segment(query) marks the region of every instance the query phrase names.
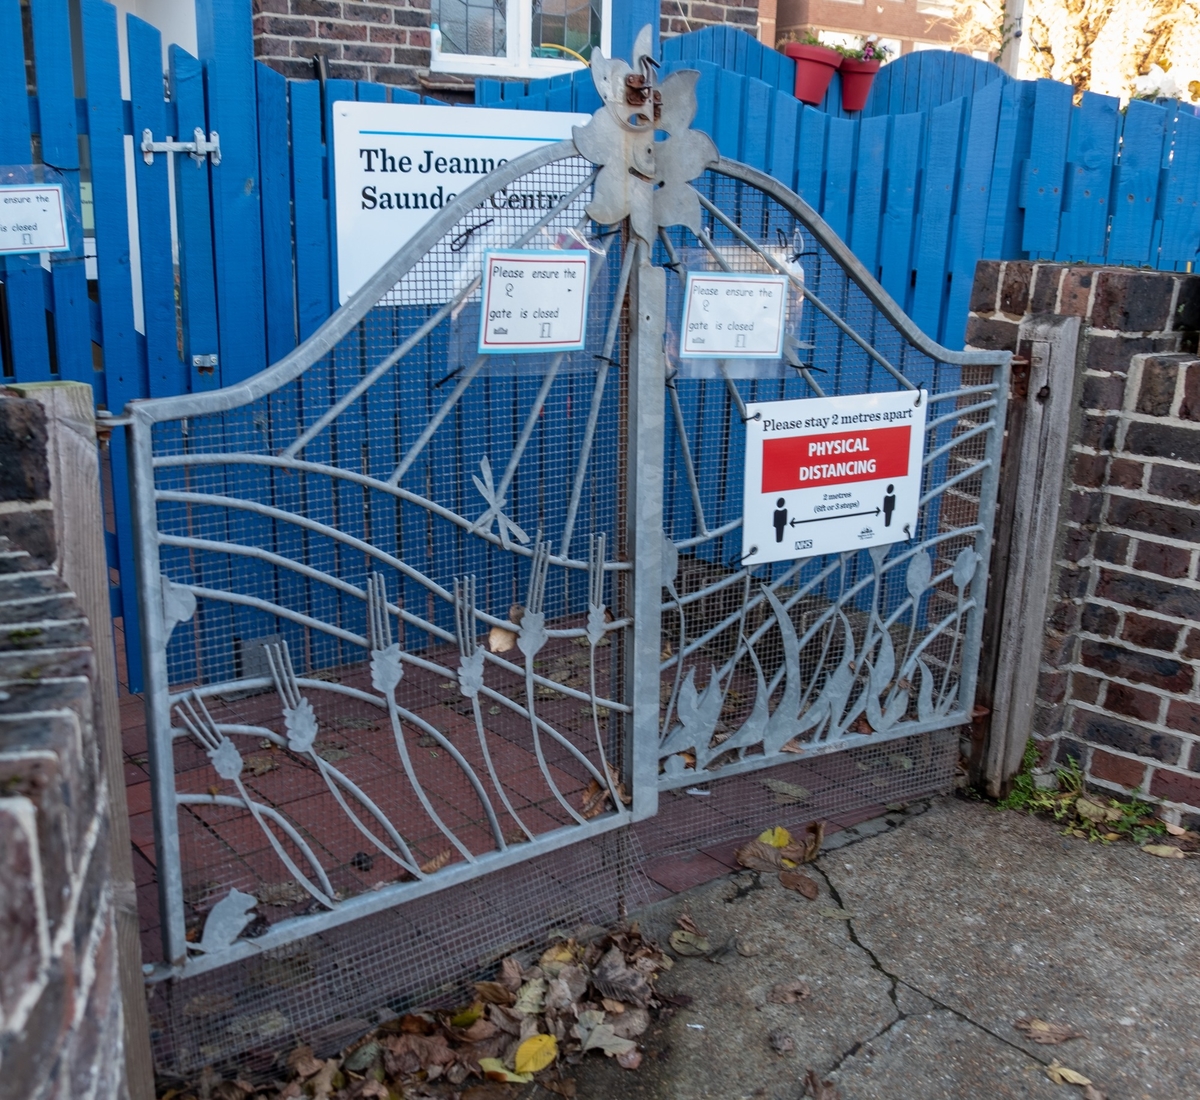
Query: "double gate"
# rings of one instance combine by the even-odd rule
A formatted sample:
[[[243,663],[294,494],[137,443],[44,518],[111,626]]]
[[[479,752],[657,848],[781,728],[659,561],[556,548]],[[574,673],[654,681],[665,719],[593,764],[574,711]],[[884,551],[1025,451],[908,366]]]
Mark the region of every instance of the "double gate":
[[[806,203],[763,173],[722,158],[692,123],[695,75],[678,71],[658,85],[643,48],[634,67],[598,59],[592,67],[604,105],[575,138],[506,164],[447,207],[311,338],[262,374],[219,391],[132,403],[130,433],[163,942],[170,973],[196,974],[655,815],[659,792],[827,752],[965,724],[973,701],[1002,428],[1008,354],[946,351],[921,334]],[[739,560],[745,402],[901,390],[928,402],[920,518],[907,543],[756,567]],[[554,354],[478,355],[479,288],[485,252],[517,248],[591,251],[586,348]],[[775,362],[681,360],[678,328],[688,271],[785,273],[789,287],[785,354]],[[480,206],[498,192],[541,200]]]

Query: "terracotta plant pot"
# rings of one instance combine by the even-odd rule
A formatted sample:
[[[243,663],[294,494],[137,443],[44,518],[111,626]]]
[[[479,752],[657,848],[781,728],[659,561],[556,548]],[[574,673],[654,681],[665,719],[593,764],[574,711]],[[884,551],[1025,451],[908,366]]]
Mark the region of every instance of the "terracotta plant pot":
[[[806,104],[819,105],[826,93],[834,73],[843,63],[842,55],[835,50],[823,47],[788,42],[784,48],[784,54],[796,61],[795,97]]]
[[[881,65],[880,60],[860,60],[843,58],[839,71],[842,79],[842,108],[848,111],[861,111],[865,105],[875,76]]]

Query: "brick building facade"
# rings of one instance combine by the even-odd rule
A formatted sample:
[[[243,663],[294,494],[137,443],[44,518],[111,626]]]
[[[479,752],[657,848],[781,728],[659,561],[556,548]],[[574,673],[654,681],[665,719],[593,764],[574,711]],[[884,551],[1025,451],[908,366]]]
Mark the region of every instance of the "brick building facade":
[[[951,48],[955,30],[947,19],[952,7],[942,0],[801,0],[778,0],[776,40],[801,38],[805,33],[829,33],[854,37],[871,36],[899,45],[898,54],[925,47]]]
[[[970,346],[1017,349],[1017,330],[1023,316],[1044,314],[1077,315],[1083,322],[1073,385],[1076,409],[1061,505],[1055,583],[1046,606],[1046,632],[1033,735],[1039,739],[1045,762],[1078,761],[1091,784],[1122,793],[1144,791],[1193,823],[1200,823],[1200,361],[1194,349],[1200,318],[1200,277],[1164,273],[1018,262],[982,263],[977,272],[967,336]]]

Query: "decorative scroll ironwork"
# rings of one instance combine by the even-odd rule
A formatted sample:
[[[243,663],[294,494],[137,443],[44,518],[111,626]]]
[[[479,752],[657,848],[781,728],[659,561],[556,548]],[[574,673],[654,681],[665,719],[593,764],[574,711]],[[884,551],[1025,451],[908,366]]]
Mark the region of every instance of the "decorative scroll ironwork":
[[[227,390],[136,403],[130,408],[156,837],[167,972],[193,974],[502,868],[653,813],[658,790],[818,752],[962,722],[977,656],[1005,356],[947,352],[923,338],[804,202],[761,173],[726,160],[694,179],[715,156],[709,139],[688,129],[696,108],[692,75],[676,72],[658,85],[645,47],[632,67],[598,58],[592,68],[605,105],[572,141],[526,155],[466,189],[315,334],[267,371]],[[921,529],[891,549],[748,569],[724,545],[740,524],[739,432],[748,399],[851,391],[853,385],[927,391],[931,405]],[[552,355],[478,355],[480,269],[485,247],[592,249],[587,349]],[[676,359],[670,331],[680,291],[657,267],[685,276],[689,267],[786,272],[795,294],[784,358],[764,374],[724,361],[709,378]],[[464,249],[479,204],[497,194],[543,196],[525,206],[506,202]],[[639,455],[663,453],[664,465],[629,458],[635,432]]]

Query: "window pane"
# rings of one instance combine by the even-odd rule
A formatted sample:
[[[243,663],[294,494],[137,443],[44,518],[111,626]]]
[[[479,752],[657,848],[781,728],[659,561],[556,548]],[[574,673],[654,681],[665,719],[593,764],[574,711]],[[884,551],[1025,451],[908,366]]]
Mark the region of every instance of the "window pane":
[[[553,47],[561,46],[590,60],[592,48],[599,46],[601,38],[601,0],[532,0],[532,43],[534,56],[563,58],[571,55]]]
[[[486,56],[504,56],[506,52],[506,0],[432,0],[431,21],[438,24],[442,37],[442,52],[448,54],[466,54]]]

